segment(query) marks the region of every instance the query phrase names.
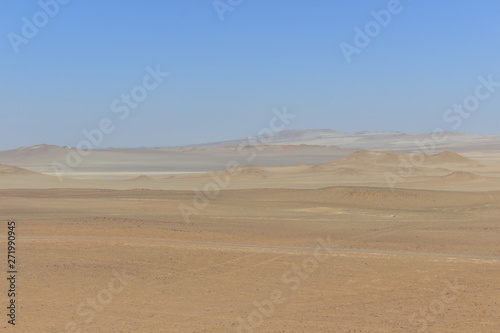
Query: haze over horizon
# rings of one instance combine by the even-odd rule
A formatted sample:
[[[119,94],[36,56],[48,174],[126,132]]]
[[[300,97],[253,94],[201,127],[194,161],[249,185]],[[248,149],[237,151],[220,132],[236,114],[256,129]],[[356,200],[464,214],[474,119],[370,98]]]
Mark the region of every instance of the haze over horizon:
[[[277,131],[270,137],[255,135],[246,137],[230,138],[226,140],[193,143],[185,145],[169,146],[163,146],[159,145],[151,146],[101,146],[93,148],[93,150],[124,149],[154,149],[199,148],[210,148],[230,146],[263,145],[275,146],[298,145],[326,146],[350,149],[364,149],[380,151],[390,151],[389,142],[393,147],[400,147],[401,150],[426,152],[418,143],[428,143],[434,141],[433,132],[425,133],[416,133],[396,131],[373,131],[343,132],[324,128],[322,129],[296,129]],[[455,132],[442,130],[441,134],[445,139],[435,141],[435,152],[444,151],[446,146],[453,147],[454,144],[460,146],[466,144],[484,149],[493,145],[500,136],[494,136],[471,133]],[[16,147],[9,149],[0,149],[0,152],[11,151],[29,148],[54,147],[78,149],[76,145],[57,145],[45,143],[38,143],[33,145]],[[84,137],[83,141],[89,141]]]
[[[112,119],[114,130],[104,136],[102,144],[92,148],[179,146],[256,136],[261,129],[269,126],[274,110],[286,108],[295,117],[284,129],[330,128],[343,132],[376,131],[399,131],[407,133],[428,133],[439,127],[446,131],[493,135],[498,134],[500,96],[498,63],[500,46],[493,42],[500,31],[500,3],[492,0],[475,3],[463,0],[435,2],[401,0],[391,16],[367,44],[347,57],[341,45],[356,46],[357,27],[364,31],[367,25],[389,9],[389,1],[355,2],[245,1],[219,16],[211,0],[203,3],[180,2],[141,2],[127,1],[121,6],[111,3],[92,1],[62,3],[25,43],[12,44],[12,34],[23,36],[23,26],[43,10],[38,0],[0,3],[1,32],[0,129],[0,150],[43,144],[75,147],[84,137],[81,131],[98,128],[102,119]],[[122,95],[130,94],[138,86],[148,86],[146,97],[134,106],[127,107]],[[479,103],[473,112],[454,109],[454,105],[465,103],[470,96],[476,96],[481,85]]]

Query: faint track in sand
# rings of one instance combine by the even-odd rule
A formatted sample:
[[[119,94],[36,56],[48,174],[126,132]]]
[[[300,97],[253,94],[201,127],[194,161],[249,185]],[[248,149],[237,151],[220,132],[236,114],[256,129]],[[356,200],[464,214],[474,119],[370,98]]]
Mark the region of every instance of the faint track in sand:
[[[110,237],[88,236],[23,236],[19,241],[26,242],[73,242],[77,241],[84,242],[98,242],[117,243],[120,245],[139,246],[154,247],[166,246],[171,247],[184,247],[194,249],[207,249],[219,251],[232,250],[245,252],[305,255],[309,255],[314,253],[315,246],[298,246],[255,244],[229,243],[189,240],[161,238],[133,237]],[[500,264],[500,256],[494,255],[458,254],[449,253],[396,250],[373,249],[361,248],[348,248],[332,247],[332,252],[328,255],[333,256],[387,257],[410,257],[433,258],[451,261],[463,261],[477,263]]]

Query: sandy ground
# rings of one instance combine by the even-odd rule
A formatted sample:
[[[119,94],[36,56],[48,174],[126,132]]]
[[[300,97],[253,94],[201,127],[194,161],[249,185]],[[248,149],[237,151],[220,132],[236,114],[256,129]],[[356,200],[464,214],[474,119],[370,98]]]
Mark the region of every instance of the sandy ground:
[[[355,187],[335,187],[320,189],[253,189],[225,190],[212,193],[211,198],[197,196],[193,191],[65,189],[0,189],[0,215],[3,222],[0,232],[0,248],[6,249],[7,220],[17,220],[18,296],[18,315],[15,329],[6,323],[6,297],[3,291],[1,332],[373,332],[500,332],[498,278],[500,271],[500,192],[440,191]],[[7,291],[7,280],[2,278],[0,290]]]

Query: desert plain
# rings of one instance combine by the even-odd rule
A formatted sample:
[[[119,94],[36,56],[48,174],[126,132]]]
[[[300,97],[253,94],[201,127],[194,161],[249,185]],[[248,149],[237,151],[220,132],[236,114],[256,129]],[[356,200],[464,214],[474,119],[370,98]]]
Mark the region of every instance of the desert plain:
[[[62,161],[72,148],[41,145],[0,153],[0,215],[4,223],[0,233],[1,248],[6,249],[7,221],[16,221],[17,309],[16,326],[7,324],[7,279],[1,279],[2,332],[331,332],[336,333],[375,332],[500,332],[500,288],[500,153],[491,142],[483,148],[479,139],[477,145],[456,143],[430,154],[413,155],[404,147],[386,151],[372,147],[341,147],[295,142],[253,148],[259,159],[224,166],[230,160],[243,161],[249,156],[231,144],[200,148],[96,151],[79,167],[60,177],[48,171],[51,161]],[[161,168],[165,154],[178,168]],[[409,166],[401,161],[415,161]]]

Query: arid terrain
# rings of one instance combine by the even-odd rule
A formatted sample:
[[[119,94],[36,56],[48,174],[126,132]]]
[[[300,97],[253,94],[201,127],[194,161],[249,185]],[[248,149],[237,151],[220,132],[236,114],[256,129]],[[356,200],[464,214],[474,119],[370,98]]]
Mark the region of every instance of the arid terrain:
[[[444,149],[434,154],[420,155],[419,163],[403,170],[401,160],[417,159],[410,151],[388,152],[321,146],[278,146],[261,148],[259,155],[268,162],[220,168],[221,163],[182,174],[168,174],[172,169],[127,168],[127,164],[76,170],[87,174],[65,175],[61,182],[55,175],[39,173],[48,162],[37,160],[49,146],[32,148],[30,152],[2,152],[0,162],[0,216],[4,222],[0,235],[1,248],[6,248],[7,221],[16,220],[18,274],[17,279],[18,303],[16,327],[0,323],[1,331],[10,332],[318,332],[348,333],[361,332],[500,332],[500,286],[500,156],[490,148],[462,154]],[[294,163],[277,163],[268,159],[281,155],[283,160],[295,154]],[[4,277],[0,285],[3,295],[9,287]],[[213,148],[199,148],[200,156]],[[327,160],[333,150],[339,153]]]

